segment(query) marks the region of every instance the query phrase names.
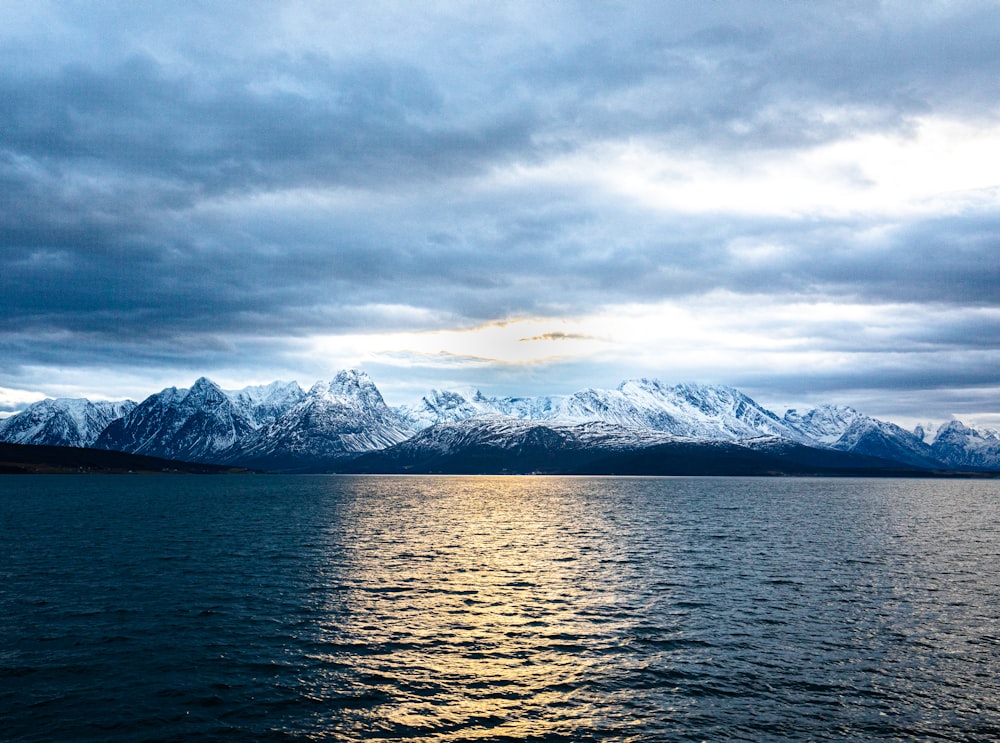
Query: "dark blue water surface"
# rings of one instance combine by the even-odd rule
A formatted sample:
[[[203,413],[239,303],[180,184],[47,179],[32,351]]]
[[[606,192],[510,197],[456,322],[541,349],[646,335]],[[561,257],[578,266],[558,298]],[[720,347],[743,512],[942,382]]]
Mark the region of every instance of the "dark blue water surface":
[[[1000,483],[979,481],[635,478],[151,476],[7,476],[0,479],[0,739],[7,741],[278,740],[574,741],[607,740],[997,740],[1000,730]]]

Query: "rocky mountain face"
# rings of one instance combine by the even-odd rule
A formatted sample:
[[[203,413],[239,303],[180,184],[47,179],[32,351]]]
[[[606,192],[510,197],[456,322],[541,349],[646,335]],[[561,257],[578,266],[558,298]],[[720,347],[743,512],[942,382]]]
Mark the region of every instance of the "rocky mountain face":
[[[381,450],[368,452],[343,465],[341,471],[358,472],[432,474],[550,474],[714,475],[839,474],[907,474],[918,470],[899,463],[825,448],[812,447],[777,437],[760,437],[738,440],[710,440],[676,436],[667,433],[600,421],[576,423],[526,420],[493,414],[439,423],[426,428],[404,442]]]
[[[787,424],[803,436],[803,441],[821,444],[834,449],[892,460],[927,469],[942,468],[943,464],[928,445],[917,435],[889,422],[881,421],[861,413],[850,407],[835,405],[825,405],[802,414],[794,410],[787,411],[783,419]]]
[[[488,397],[477,391],[469,393],[435,390],[416,406],[400,411],[416,427],[425,427],[439,423],[492,414],[532,421],[575,422],[596,421],[709,440],[726,440],[765,435],[775,435],[795,439],[796,432],[776,416],[739,391],[729,387],[688,384],[669,386],[656,380],[639,379],[622,382],[615,390],[588,389],[566,396],[551,396],[528,398]]]
[[[212,381],[202,377],[188,390],[168,388],[146,399],[125,416],[111,423],[95,443],[95,447],[143,455],[194,462],[208,462],[225,461],[228,452],[246,440],[258,427],[250,411],[239,405]]]
[[[866,417],[851,407],[839,405],[824,405],[802,413],[796,410],[788,410],[783,417],[783,422],[802,436],[804,440],[817,442],[830,446],[834,445],[855,422]]]
[[[230,451],[229,460],[255,466],[282,469],[299,469],[317,467],[363,452],[387,447],[404,441],[413,433],[412,427],[395,411],[388,406],[369,377],[361,371],[340,371],[330,383],[317,382],[302,399],[248,439],[242,449]]]
[[[934,469],[1000,470],[1000,433],[970,428],[956,421],[941,426],[932,438],[871,417],[845,406],[827,405],[804,412],[789,410],[780,418],[733,387],[690,384],[667,385],[652,379],[627,380],[612,390],[588,389],[566,396],[492,397],[477,391],[434,390],[413,406],[390,408],[368,375],[347,369],[305,392],[295,383],[278,382],[227,392],[203,376],[188,389],[168,388],[140,402],[96,403],[85,400],[46,400],[0,422],[0,442],[92,447],[186,461],[233,464],[280,471],[330,471],[368,453],[384,451],[386,456],[359,459],[387,467],[444,457],[460,469],[476,462],[519,460],[521,469],[535,463],[550,472],[553,461],[578,469],[598,455],[648,471],[657,470],[650,451],[668,459],[686,446],[700,458],[724,451],[733,462],[751,456],[755,472],[764,455],[789,463],[790,451],[822,468],[830,464],[831,451],[852,455],[835,466],[884,467],[886,462],[907,468]],[[803,450],[827,452],[804,455]],[[463,456],[467,465],[454,464]]]
[[[938,428],[930,449],[935,458],[953,468],[964,468],[989,470],[1000,469],[1000,432],[988,429],[978,429],[966,426],[958,421],[951,421]]]
[[[65,399],[48,399],[32,404],[19,414],[0,421],[0,441],[8,443],[53,446],[80,447],[91,447],[111,422],[129,413],[137,404],[131,400],[112,402]]]
[[[142,402],[132,412],[109,426],[96,442],[96,447],[196,462],[247,463],[260,468],[291,469],[318,467],[321,463],[404,441],[413,431],[387,404],[366,374],[354,371],[341,371],[330,383],[316,383],[306,394],[294,383],[279,383],[227,393],[205,377],[197,380],[190,390],[166,389]]]
[[[942,469],[942,462],[934,456],[932,449],[914,434],[894,424],[863,416],[855,420],[833,444],[831,448],[892,460],[927,469]]]
[[[226,393],[238,410],[258,428],[272,423],[291,408],[304,399],[305,394],[297,383],[276,381],[266,385],[247,387],[241,390]]]

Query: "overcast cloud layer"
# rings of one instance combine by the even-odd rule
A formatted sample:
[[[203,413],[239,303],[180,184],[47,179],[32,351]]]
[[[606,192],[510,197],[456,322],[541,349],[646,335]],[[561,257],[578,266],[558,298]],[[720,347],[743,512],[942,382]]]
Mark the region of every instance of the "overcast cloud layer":
[[[1000,422],[1000,4],[996,2],[734,2],[703,3],[226,3],[0,2],[0,409],[15,410],[39,396],[137,396],[205,374],[230,387],[285,378],[308,384],[347,365],[365,367],[394,404],[433,387],[474,384],[498,393],[561,393],[638,376],[734,384],[772,407],[837,400],[888,418]]]

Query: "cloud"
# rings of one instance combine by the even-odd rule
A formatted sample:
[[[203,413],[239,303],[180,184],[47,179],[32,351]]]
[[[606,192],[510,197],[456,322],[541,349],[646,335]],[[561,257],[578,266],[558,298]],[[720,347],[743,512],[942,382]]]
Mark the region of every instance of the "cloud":
[[[550,332],[534,336],[519,338],[519,342],[550,341],[585,340],[597,340],[594,336],[578,333],[569,333],[557,331],[555,332]]]
[[[749,336],[854,359],[828,371],[776,366],[775,356],[744,372],[703,357],[705,373],[764,387],[770,377],[794,390],[854,388],[876,373],[901,389],[982,384],[998,339],[998,190],[990,170],[1000,139],[1000,33],[993,2],[893,3],[845,2],[784,4],[780,10],[720,1],[679,10],[677,4],[430,4],[222,3],[153,8],[127,3],[43,3],[8,7],[0,37],[10,61],[0,72],[0,191],[0,370],[11,384],[40,386],[57,369],[81,370],[67,386],[130,369],[188,372],[287,376],[350,358],[382,363],[348,348],[362,334],[369,349],[394,334],[445,332],[534,317],[550,324],[456,357],[506,360],[519,341],[560,340],[561,356],[593,340],[605,345],[516,372],[497,364],[482,366],[497,378],[545,386],[544,365],[556,381],[664,362],[637,338],[612,350],[604,340],[631,317],[625,307],[701,307],[703,342],[726,354],[734,337]],[[617,315],[617,325],[593,331],[572,321]],[[344,341],[314,360],[304,353],[332,335]],[[832,307],[826,318],[788,316],[805,307]]]
[[[27,405],[44,399],[44,396],[36,392],[25,390],[0,387],[0,413],[11,413],[15,411],[23,410]]]

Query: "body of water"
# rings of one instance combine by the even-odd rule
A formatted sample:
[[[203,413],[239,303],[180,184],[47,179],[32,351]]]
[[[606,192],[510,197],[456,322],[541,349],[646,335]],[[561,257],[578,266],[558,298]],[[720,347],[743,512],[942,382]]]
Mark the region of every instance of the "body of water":
[[[990,741],[1000,739],[1000,482],[960,480],[466,477],[88,476],[0,477],[0,741],[415,740],[436,741],[907,740]]]

